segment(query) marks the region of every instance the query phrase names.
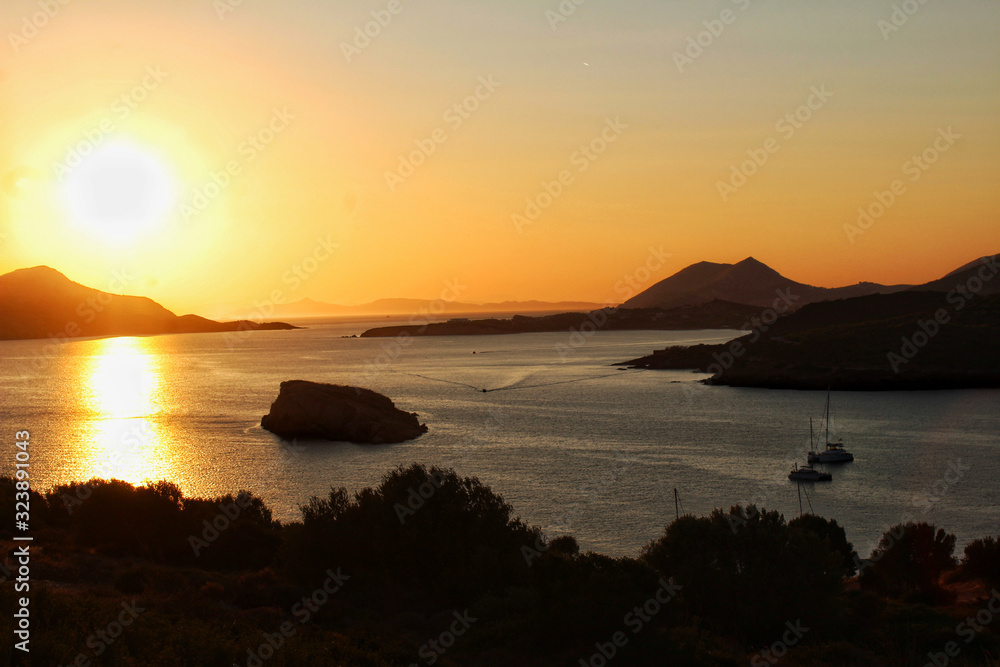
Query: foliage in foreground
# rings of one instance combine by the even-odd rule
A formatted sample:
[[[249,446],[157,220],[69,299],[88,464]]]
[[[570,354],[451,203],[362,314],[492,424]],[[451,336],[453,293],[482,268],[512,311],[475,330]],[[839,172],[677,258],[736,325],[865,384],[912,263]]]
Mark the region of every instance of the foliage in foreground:
[[[947,664],[991,664],[986,656],[1000,654],[997,626],[984,624],[965,641],[962,620],[987,609],[985,600],[957,603],[946,592],[947,577],[986,582],[984,598],[996,580],[997,541],[990,537],[968,545],[960,568],[955,570],[954,537],[925,524],[895,526],[886,533],[871,560],[860,561],[838,522],[809,515],[787,522],[780,514],[751,506],[717,510],[706,517],[681,516],[635,558],[613,558],[580,550],[571,535],[549,540],[516,517],[506,501],[475,478],[461,478],[451,471],[414,465],[389,471],[378,486],[352,494],[338,488],[301,506],[302,521],[282,526],[259,498],[247,493],[210,499],[188,499],[168,482],[136,487],[116,480],[66,485],[31,497],[35,545],[32,559],[33,665],[191,666],[276,665],[652,665],[848,665],[923,664],[953,641],[961,649]],[[0,512],[13,513],[14,482],[0,477]],[[16,603],[10,573],[0,590],[0,605],[9,619]],[[20,664],[9,645],[0,650],[0,665]],[[9,533],[0,533],[8,553],[15,549]]]

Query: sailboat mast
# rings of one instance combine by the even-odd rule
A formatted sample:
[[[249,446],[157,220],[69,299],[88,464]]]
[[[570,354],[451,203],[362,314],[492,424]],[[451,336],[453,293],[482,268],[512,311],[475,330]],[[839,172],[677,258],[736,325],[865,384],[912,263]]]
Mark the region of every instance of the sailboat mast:
[[[830,390],[828,387],[828,393],[826,409],[826,442],[828,446],[830,441],[829,436],[829,432],[830,410]]]
[[[679,510],[678,495],[677,490],[675,487],[674,489],[675,511],[675,515],[678,520],[679,518]]]

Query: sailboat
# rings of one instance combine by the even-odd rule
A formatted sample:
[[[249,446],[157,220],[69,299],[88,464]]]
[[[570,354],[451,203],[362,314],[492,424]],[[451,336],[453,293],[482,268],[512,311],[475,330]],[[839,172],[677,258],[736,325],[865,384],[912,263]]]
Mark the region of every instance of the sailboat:
[[[853,454],[844,450],[843,443],[840,441],[834,443],[830,441],[829,429],[830,419],[830,390],[828,389],[825,420],[825,434],[826,448],[822,451],[809,451],[807,457],[808,463],[841,463],[852,462],[854,459]],[[812,419],[810,419],[810,442],[813,443],[812,423]]]

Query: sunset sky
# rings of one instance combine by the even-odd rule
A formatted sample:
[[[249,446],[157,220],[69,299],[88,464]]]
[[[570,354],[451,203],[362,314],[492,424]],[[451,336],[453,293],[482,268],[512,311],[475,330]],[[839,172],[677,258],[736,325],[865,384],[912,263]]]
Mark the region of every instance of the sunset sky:
[[[305,297],[347,305],[387,297],[435,298],[455,279],[463,286],[460,301],[522,299],[614,301],[616,282],[646,263],[651,247],[673,255],[648,284],[699,260],[734,262],[751,255],[798,281],[832,287],[861,281],[922,283],[1000,248],[1000,4],[994,0],[907,1],[911,16],[884,1],[656,0],[563,2],[243,0],[71,0],[3,0],[0,69],[0,272],[44,263],[91,287],[127,292],[149,296],[175,311],[217,314],[278,293],[289,301]],[[897,181],[895,201],[860,235],[845,231]],[[767,157],[739,187],[719,189],[752,155]],[[399,171],[420,143],[419,166]],[[936,161],[925,168],[911,160],[927,151]]]

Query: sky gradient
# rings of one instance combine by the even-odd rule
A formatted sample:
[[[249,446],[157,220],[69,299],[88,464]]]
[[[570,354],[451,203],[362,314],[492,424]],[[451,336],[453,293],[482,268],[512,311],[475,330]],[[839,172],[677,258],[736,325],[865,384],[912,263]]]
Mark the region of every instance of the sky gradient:
[[[350,304],[386,297],[435,298],[457,280],[462,302],[519,299],[622,301],[614,286],[657,252],[671,254],[644,287],[700,260],[735,262],[752,255],[794,280],[829,287],[869,280],[886,283],[923,283],[1000,247],[1000,66],[1000,4],[992,0],[910,3],[895,12],[892,2],[659,1],[505,2],[422,0],[414,2],[223,1],[73,0],[42,20],[39,2],[8,0],[0,11],[6,36],[0,58],[0,272],[45,263],[90,286],[106,290],[125,273],[127,293],[147,295],[175,311],[217,314],[274,295]],[[120,144],[136,147],[170,177],[172,204],[148,229],[116,241],[74,220],[65,203],[66,179],[82,166],[64,168],[76,149]],[[856,228],[860,208],[876,213],[867,229]],[[927,150],[934,164],[912,161]],[[366,26],[375,37],[357,39]]]

